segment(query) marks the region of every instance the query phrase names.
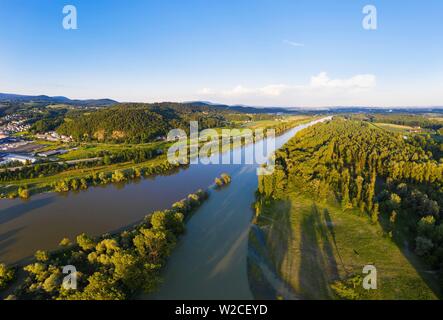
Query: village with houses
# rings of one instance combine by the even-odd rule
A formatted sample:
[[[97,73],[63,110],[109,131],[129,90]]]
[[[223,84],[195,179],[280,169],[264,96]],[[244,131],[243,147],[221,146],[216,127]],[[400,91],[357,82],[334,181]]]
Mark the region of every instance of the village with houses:
[[[30,135],[26,134],[31,127],[28,120],[25,115],[17,114],[5,115],[0,121],[0,166],[22,165],[31,164],[42,161],[43,162],[50,160],[56,160],[56,156],[64,154],[68,152],[67,150],[62,148],[53,150],[41,151],[47,147],[44,142],[61,143],[71,143],[73,138],[61,135],[54,131],[50,131],[45,133],[38,133],[34,135]]]

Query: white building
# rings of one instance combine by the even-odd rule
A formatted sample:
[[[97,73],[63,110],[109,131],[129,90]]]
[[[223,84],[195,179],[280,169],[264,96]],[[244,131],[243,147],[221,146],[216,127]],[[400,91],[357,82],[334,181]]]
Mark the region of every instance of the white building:
[[[23,155],[13,154],[8,154],[2,158],[0,164],[6,164],[11,162],[18,161],[24,164],[29,163],[27,162],[32,163],[36,162],[37,159],[35,157]]]

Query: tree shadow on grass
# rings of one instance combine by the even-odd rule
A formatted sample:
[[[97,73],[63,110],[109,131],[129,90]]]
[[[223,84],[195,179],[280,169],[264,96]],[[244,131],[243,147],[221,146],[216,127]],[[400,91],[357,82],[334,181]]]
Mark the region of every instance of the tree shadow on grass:
[[[250,286],[256,299],[269,299],[282,298],[286,300],[299,300],[300,298],[294,291],[292,287],[286,280],[287,277],[282,277],[282,272],[290,278],[294,269],[294,259],[285,259],[290,253],[290,244],[292,240],[291,216],[291,201],[280,200],[273,202],[272,206],[266,209],[266,214],[260,215],[261,228],[256,226],[252,228],[254,243],[249,242],[249,254],[251,258],[249,260],[255,269],[254,276],[251,276],[253,270],[250,265]]]
[[[337,245],[336,238],[336,236],[334,226],[334,222],[333,222],[329,212],[327,208],[323,209],[323,217],[325,222],[326,228],[327,228],[332,239],[332,244],[333,244],[343,270],[348,274],[348,272],[344,263],[339,249]],[[338,275],[338,270],[337,273]]]
[[[265,220],[266,226],[266,233],[268,234],[267,238],[271,238],[275,240],[267,244],[269,246],[268,253],[271,257],[270,261],[273,261],[276,272],[286,267],[290,270],[293,270],[293,265],[287,265],[283,266],[283,263],[287,264],[288,260],[283,258],[290,250],[289,245],[292,238],[291,217],[290,219],[291,211],[291,201],[278,200],[274,202],[274,206],[272,208],[273,213],[269,212],[265,215],[261,215],[260,218]],[[279,236],[275,238],[275,234]],[[263,242],[267,242],[264,238]],[[289,262],[291,262],[290,258]]]
[[[307,299],[331,299],[333,295],[329,284],[334,280],[339,279],[338,270],[333,248],[333,244],[330,240],[328,234],[328,229],[316,204],[313,204],[310,212],[303,217],[300,226],[300,266],[298,276],[303,297]]]

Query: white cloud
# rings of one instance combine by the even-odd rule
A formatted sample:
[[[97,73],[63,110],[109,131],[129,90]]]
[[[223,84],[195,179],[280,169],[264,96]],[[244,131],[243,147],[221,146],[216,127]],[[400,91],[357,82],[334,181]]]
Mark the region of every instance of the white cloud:
[[[274,85],[269,85],[259,88],[250,88],[239,85],[231,89],[227,90],[223,90],[219,93],[223,96],[232,97],[238,97],[248,95],[271,96],[269,97],[275,96],[273,97],[279,96],[286,90],[290,89],[290,87],[286,85],[282,84],[272,84]],[[217,93],[213,90],[211,90],[212,94]]]
[[[238,85],[232,89],[222,91],[221,94],[227,96],[241,96],[249,94],[255,94],[256,89],[247,88],[241,85]]]
[[[198,93],[204,95],[208,95],[217,93],[215,91],[209,88],[205,88],[201,89]]]
[[[278,84],[274,85],[269,85],[264,87],[259,90],[261,94],[269,96],[279,96],[286,90],[290,89],[290,87],[286,85],[282,84]]]
[[[366,105],[373,99],[377,83],[376,76],[372,74],[360,74],[354,75],[348,78],[330,78],[326,72],[322,72],[313,76],[304,84],[287,84],[283,83],[271,84],[259,87],[255,87],[243,85],[238,85],[230,89],[217,89],[207,88],[200,90],[198,99],[212,100],[232,104],[239,103],[261,105],[279,105],[286,106],[291,105],[314,106],[337,105]]]
[[[321,72],[319,75],[311,77],[310,86],[314,88],[333,88],[364,89],[368,89],[372,88],[376,86],[376,77],[371,74],[367,74],[357,75],[347,79],[330,79],[326,72]]]
[[[283,43],[287,44],[294,47],[303,47],[306,45],[302,43],[301,43],[288,40],[283,40]]]
[[[293,94],[303,95],[314,92],[320,94],[322,90],[331,93],[350,93],[359,91],[370,90],[376,86],[376,76],[371,74],[366,74],[356,75],[346,79],[330,79],[326,72],[322,72],[317,75],[311,77],[309,84],[304,85],[272,84],[256,88],[239,85],[231,89],[218,91],[208,88],[200,90],[200,94],[212,95],[224,97],[241,97],[254,95],[264,97],[279,97],[283,95]]]

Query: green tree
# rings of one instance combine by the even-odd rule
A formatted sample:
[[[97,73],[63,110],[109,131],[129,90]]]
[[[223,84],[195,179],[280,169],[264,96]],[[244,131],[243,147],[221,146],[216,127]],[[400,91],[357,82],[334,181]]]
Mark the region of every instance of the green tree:
[[[112,181],[115,182],[121,182],[126,181],[126,176],[124,172],[120,170],[115,170],[115,171],[112,176]]]
[[[68,299],[77,300],[122,300],[126,299],[126,295],[119,287],[114,279],[110,277],[105,274],[98,272],[96,272],[88,278],[88,283],[84,290],[79,292],[75,292],[72,296],[68,296]]]
[[[45,281],[43,282],[42,287],[46,292],[51,293],[55,291],[60,289],[62,280],[62,275],[60,270],[56,269],[55,269]]]
[[[169,210],[164,211],[158,211],[154,212],[151,216],[151,223],[153,230],[165,231],[170,231],[177,235],[181,234],[184,230],[184,218],[183,214]]]
[[[379,204],[377,203],[375,203],[371,212],[371,220],[374,224],[378,222],[380,212],[379,209]]]
[[[35,256],[36,260],[40,262],[47,262],[49,260],[49,256],[48,252],[42,250],[38,250],[37,252],[36,250]]]
[[[416,247],[415,252],[418,254],[416,255],[423,256],[428,255],[433,247],[434,246],[431,240],[427,238],[419,236],[419,237],[416,238]]]
[[[76,191],[74,190],[78,190],[80,186],[79,180],[74,178],[74,180],[73,178],[70,182],[70,189]]]
[[[225,184],[229,184],[231,181],[231,176],[228,174],[224,173],[222,174],[221,175],[221,179],[224,183]]]
[[[60,180],[55,183],[54,190],[57,192],[63,193],[64,192],[68,192],[69,190],[69,185],[67,181],[65,180]]]
[[[90,237],[84,233],[83,233],[79,235],[78,235],[76,239],[77,242],[80,247],[81,248],[85,251],[89,251],[95,248],[96,244],[91,237]]]
[[[426,237],[432,239],[434,235],[435,223],[436,222],[434,217],[432,216],[426,216],[428,217],[424,217],[418,222],[417,227],[417,231],[419,236]]]
[[[214,183],[215,181],[216,186],[219,187],[223,186],[224,183],[223,182],[220,178],[215,178]]]
[[[98,176],[99,180],[102,184],[107,184],[109,181],[108,175],[104,172],[100,172]]]
[[[83,190],[88,188],[88,183],[86,179],[85,178],[81,178],[80,183],[80,189],[84,189]]]
[[[14,278],[15,273],[13,269],[12,268],[8,268],[5,264],[0,264],[0,290],[4,289]]]
[[[398,210],[400,208],[401,202],[401,197],[398,195],[394,193],[393,192],[390,196],[389,203],[390,208],[393,210]]]
[[[138,253],[142,256],[147,257],[149,262],[156,264],[162,263],[163,257],[169,256],[171,250],[174,244],[169,242],[166,232],[155,230],[149,229],[141,229],[139,234],[133,238],[133,242],[136,249]]]

